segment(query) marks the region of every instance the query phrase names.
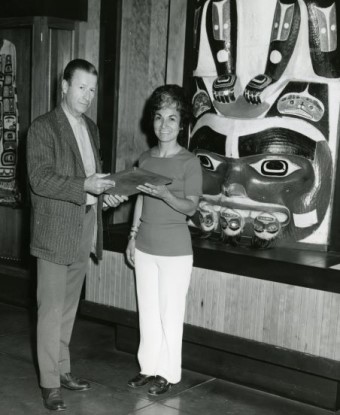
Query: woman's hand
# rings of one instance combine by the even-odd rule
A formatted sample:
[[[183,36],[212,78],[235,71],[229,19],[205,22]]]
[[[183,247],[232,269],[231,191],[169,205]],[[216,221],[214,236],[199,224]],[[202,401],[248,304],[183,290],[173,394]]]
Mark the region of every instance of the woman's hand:
[[[158,185],[160,186],[153,185],[149,183],[145,183],[144,185],[138,185],[137,189],[151,196],[153,196],[160,199],[166,200],[171,194],[171,193],[166,185]]]
[[[135,267],[135,239],[130,239],[127,246],[126,253],[126,257],[129,264],[133,267]]]

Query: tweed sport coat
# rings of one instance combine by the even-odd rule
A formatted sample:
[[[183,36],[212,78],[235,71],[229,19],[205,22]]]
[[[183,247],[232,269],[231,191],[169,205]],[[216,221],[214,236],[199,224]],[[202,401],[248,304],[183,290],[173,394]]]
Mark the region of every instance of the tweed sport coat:
[[[76,260],[82,232],[86,202],[86,192],[84,192],[84,183],[86,176],[82,160],[72,128],[62,108],[59,106],[52,111],[37,118],[30,127],[27,140],[27,167],[31,193],[31,237],[30,250],[32,255],[59,264],[71,264]],[[92,146],[96,165],[96,172],[101,172],[101,163],[99,153],[99,138],[98,129],[95,123],[84,115]],[[102,195],[98,198],[97,221],[97,241],[96,252],[99,260],[102,255],[102,237],[103,233],[102,220]]]

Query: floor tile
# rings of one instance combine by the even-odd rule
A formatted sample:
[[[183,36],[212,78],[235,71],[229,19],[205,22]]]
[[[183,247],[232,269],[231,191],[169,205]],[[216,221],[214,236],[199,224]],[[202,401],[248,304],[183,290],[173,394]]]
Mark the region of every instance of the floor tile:
[[[0,353],[4,353],[17,358],[25,360],[31,362],[36,360],[35,343],[35,339],[32,339],[30,333],[25,332],[21,333],[11,334],[4,336],[0,336]]]
[[[39,390],[37,375],[33,366],[30,362],[26,362],[20,359],[14,358],[5,354],[0,354],[0,397],[1,413],[5,415],[11,414],[22,415],[47,413],[42,407],[41,395]]]
[[[63,389],[63,396],[68,409],[64,415],[218,415],[329,415],[335,413],[245,387],[186,370],[183,370],[182,381],[173,387],[169,393],[156,397],[147,396],[148,386],[132,389],[127,386],[127,380],[138,373],[139,369],[136,356],[116,350],[115,345],[115,332],[113,326],[78,318],[75,324],[71,345],[72,372],[78,376],[88,379],[92,384],[92,389],[85,392],[74,392]],[[0,304],[0,413],[5,415],[52,415],[43,406],[35,362],[35,322],[34,312],[17,307]]]
[[[150,405],[150,401],[135,396],[128,399],[115,390],[105,386],[94,384],[91,390],[84,392],[76,392],[64,390],[62,392],[65,403],[68,407],[73,415],[126,415],[126,414],[146,407]]]
[[[112,325],[104,324],[100,324],[97,322],[90,320],[86,320],[82,318],[77,318],[75,322],[71,343],[71,349],[76,358],[91,358],[97,356],[102,356],[108,353],[115,351],[115,330]]]
[[[155,403],[155,404],[134,412],[131,412],[127,415],[192,415],[189,413],[184,411],[169,407],[167,407],[159,403]],[[210,413],[206,413],[206,415],[210,415]]]
[[[28,311],[23,312],[23,308],[0,303],[0,336],[6,335],[12,333],[26,332],[30,332],[31,326],[31,315]]]
[[[131,388],[127,386],[127,381],[139,372],[139,367],[134,357],[129,354],[121,352],[113,352],[109,355],[106,355],[105,359],[100,358],[73,360],[72,366],[72,370],[78,376],[82,376],[94,383],[105,385],[120,391],[120,393],[125,394],[127,399],[131,396],[140,396],[153,402],[165,399],[162,395],[157,397],[153,397],[147,394],[148,389],[150,385],[146,385],[139,388]],[[173,386],[171,390],[167,395],[172,396],[181,393],[187,389],[198,385],[210,379],[208,376],[183,369],[182,381],[178,384]]]
[[[174,397],[170,397],[163,401],[162,404],[191,414],[200,415],[218,415],[222,414],[227,415],[260,415],[330,415],[329,411],[303,404],[245,387],[221,380],[215,379],[185,391],[184,393]]]

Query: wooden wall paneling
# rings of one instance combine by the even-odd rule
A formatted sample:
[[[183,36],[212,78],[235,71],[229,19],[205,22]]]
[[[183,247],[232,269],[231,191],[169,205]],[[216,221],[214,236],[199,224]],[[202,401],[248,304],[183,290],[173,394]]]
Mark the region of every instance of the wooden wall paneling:
[[[167,46],[168,38],[168,26],[169,14],[170,0],[151,0],[150,31],[150,39],[148,47],[149,62],[148,79],[147,87],[149,94],[157,87],[165,83],[166,81]]]
[[[100,26],[100,13],[101,1],[97,0],[88,0],[88,20],[85,22],[76,22],[75,45],[75,57],[85,59],[87,60],[96,66],[97,70],[99,69],[99,48]],[[86,114],[96,122],[97,120],[97,105],[98,97],[96,94],[91,106]]]
[[[331,347],[333,347],[334,358],[338,360],[340,359],[339,340],[340,332],[340,297],[338,296],[334,296],[333,299],[333,309],[332,311],[334,314],[333,322],[332,327],[332,343]]]
[[[116,171],[120,171],[130,167],[135,164],[142,152],[149,148],[148,136],[142,123],[144,109],[146,101],[155,87],[165,83],[167,33],[169,0],[146,0],[142,3],[131,0],[124,0],[122,4],[122,15],[121,30],[119,88],[116,157]],[[130,217],[133,204],[133,199],[130,203],[126,203],[115,209],[113,221],[119,223],[127,221]]]
[[[244,287],[247,294],[245,297],[244,304],[245,309],[244,316],[242,323],[242,331],[247,338],[253,338],[254,334],[253,333],[253,328],[256,324],[257,319],[253,319],[251,318],[256,307],[257,298],[254,294],[257,285],[253,279],[244,280],[243,288]]]
[[[279,310],[279,305],[277,299],[282,291],[275,283],[271,282],[269,286],[270,286],[270,291],[265,299],[265,303],[271,306],[268,310],[267,319],[266,324],[267,322],[267,328],[266,337],[268,340],[267,342],[271,344],[277,344],[278,338],[278,333],[279,323],[281,318]]]
[[[21,260],[25,250],[25,248],[22,243],[22,237],[23,239],[22,230],[23,218],[24,214],[22,210],[9,208],[9,207],[0,206],[0,259],[17,260]]]
[[[213,290],[214,285],[215,287],[218,280],[210,281],[207,274],[205,272],[205,276],[204,278],[205,282],[204,287],[202,285],[202,288],[206,290],[205,303],[204,323],[208,326],[212,326],[213,324],[213,318],[216,316],[212,316]]]
[[[206,270],[194,267],[193,273],[187,298],[186,323],[192,325],[222,333],[314,355],[336,360],[340,360],[340,294],[322,291],[220,272]],[[98,265],[92,265],[88,276],[86,300],[132,311],[137,310],[134,275],[133,271],[126,264],[123,254],[104,250],[104,260]],[[107,275],[107,280],[98,282],[98,273]],[[108,298],[105,294],[108,290],[112,293]]]
[[[129,0],[124,2],[122,13],[121,56],[119,99],[118,131],[116,170],[119,171],[132,166],[136,161],[141,153],[147,148],[146,138],[142,134],[139,123],[141,119],[145,102],[150,90],[148,83],[149,61],[149,53],[150,32],[151,1],[147,0],[143,4]]]
[[[228,289],[227,285],[226,278],[219,278],[220,283],[218,289],[218,295],[216,315],[214,330],[219,331],[219,330],[223,330],[224,322],[224,313],[226,309],[226,305],[227,289]]]
[[[300,342],[299,340],[300,336],[300,330],[297,332],[293,329],[297,326],[300,319],[300,313],[302,300],[302,296],[303,292],[302,291],[299,287],[295,287],[294,292],[294,306],[292,310],[291,309],[292,317],[292,333],[290,341],[290,347],[296,350],[299,348]],[[297,310],[300,312],[295,313],[295,310]]]
[[[56,105],[60,104],[61,100],[61,82],[63,70],[72,57],[72,32],[70,31],[56,29],[50,28],[51,49],[50,47],[51,53],[50,88],[49,89],[50,93],[49,102],[49,110],[53,109]],[[61,47],[57,49],[57,45],[60,43]]]
[[[251,298],[249,294],[249,283],[244,279],[240,279],[240,282],[238,295],[237,308],[236,317],[236,336],[240,336],[242,332],[246,338],[249,338],[250,333],[248,333],[246,321],[250,321],[251,325],[255,321],[254,316],[249,315],[250,306],[250,302]]]
[[[262,309],[263,300],[265,293],[261,286],[258,284],[256,284],[256,279],[254,284],[253,282],[254,290],[254,301],[255,299],[254,313],[257,317],[257,318],[253,324],[253,330],[252,334],[249,338],[256,339],[257,339],[261,337],[262,328],[262,324],[260,323],[263,319],[264,311],[263,307]]]
[[[325,297],[325,292],[324,295],[318,295],[318,292],[313,290],[313,291],[315,295],[314,304],[315,304],[313,308],[312,309],[311,318],[314,323],[313,328],[312,337],[312,341],[315,346],[315,353],[319,355],[320,353],[320,341],[319,341],[322,323],[322,316],[323,304]],[[338,330],[336,334],[340,334],[340,330]],[[340,344],[340,343],[336,342],[338,344]]]
[[[289,344],[291,344],[292,332],[292,327],[293,327],[292,323],[287,316],[291,315],[294,308],[294,297],[295,287],[293,286],[287,286],[287,293],[285,305],[285,328],[283,332],[282,341],[283,348],[284,347],[288,347]]]
[[[322,314],[323,316],[321,328],[320,343],[320,353],[325,353],[329,348],[330,339],[332,336],[331,327],[332,329],[332,321],[336,315],[336,311],[335,309],[333,314],[333,309],[332,305],[333,299],[332,297],[327,298],[329,296],[326,296],[326,301],[324,302],[323,307],[323,312]]]
[[[308,316],[309,316],[314,305],[312,301],[311,290],[305,291],[305,295],[302,295],[300,312],[299,331],[299,350],[304,351],[308,349],[310,344],[315,350],[315,346],[312,342],[312,328],[315,323],[311,321],[309,321]],[[333,353],[332,352],[331,348],[328,349],[329,353]],[[308,329],[308,323],[310,323],[310,327]]]
[[[113,2],[110,0],[101,0],[100,23],[100,39],[99,62],[98,104],[98,123],[101,139],[101,147],[104,172],[114,172],[116,168],[116,152],[117,130],[117,122],[119,102],[118,103],[120,55],[121,20],[122,8],[122,0],[117,0]],[[104,215],[108,222],[112,222],[108,216],[112,216],[112,212],[109,211]]]
[[[226,277],[227,281],[227,291],[228,295],[226,299],[226,309],[224,313],[224,327],[222,330],[230,331],[235,334],[237,325],[237,301],[239,290],[239,286],[240,280],[234,275],[229,275]],[[219,274],[218,278],[222,278],[222,274]],[[201,271],[197,271],[198,276]]]
[[[201,278],[197,279],[197,291],[196,289],[197,296],[193,297],[194,301],[193,303],[194,307],[194,310],[195,320],[198,325],[201,321],[204,326],[204,318],[206,305],[205,302],[204,293],[206,285],[205,273],[201,274]],[[190,286],[189,289],[191,288]]]
[[[184,56],[185,50],[186,25],[187,11],[187,1],[179,0],[170,0],[169,26],[168,35],[167,61],[166,82],[169,83],[174,83],[179,85],[183,85]]]
[[[252,326],[255,325],[256,319],[252,318],[254,310],[256,309],[256,300],[254,297],[254,286],[255,288],[254,280],[250,279],[247,281],[242,281],[241,291],[245,293],[242,301],[244,304],[244,309],[243,316],[240,326],[241,326],[240,331],[244,333],[247,338],[252,338],[253,334]]]
[[[186,305],[185,315],[185,319],[189,319],[193,320],[194,316],[193,305],[192,307],[193,300],[192,302],[193,296],[193,292],[189,290],[187,294]],[[191,281],[190,284],[191,286]]]
[[[339,344],[336,344],[337,332],[339,329],[339,315],[340,303],[339,296],[330,296],[328,299],[328,304],[324,303],[324,309],[322,325],[321,333],[322,333],[321,341],[320,346],[320,353],[327,353],[334,356],[337,354],[339,356],[340,354],[338,350],[339,348]]]
[[[71,21],[67,21],[60,19],[48,18],[49,38],[49,56],[50,68],[49,70],[50,74],[49,97],[49,111],[61,102],[61,83],[63,71],[66,65],[74,56],[74,39],[75,23]]]
[[[49,33],[47,23],[47,17],[34,17],[33,42],[33,54],[32,61],[34,66],[32,73],[32,94],[31,98],[32,106],[31,119],[32,121],[39,116],[45,113],[49,107],[49,94],[50,76],[49,71],[50,67],[49,56]]]
[[[207,276],[207,281],[208,291],[210,288],[211,292],[211,299],[209,302],[209,308],[210,316],[208,320],[211,324],[207,323],[213,328],[211,329],[216,330],[218,326],[217,325],[218,320],[217,317],[218,310],[218,306],[220,299],[220,289],[221,279],[216,279],[211,285],[210,283],[209,276]]]
[[[236,325],[236,335],[240,336],[240,333],[244,333],[246,338],[248,337],[247,332],[245,325],[245,320],[247,320],[249,309],[249,304],[247,300],[249,300],[248,281],[246,283],[243,278],[240,281],[239,293],[239,297],[237,305],[236,320],[237,324]],[[249,320],[254,320],[253,318]]]
[[[339,349],[340,341],[340,314],[338,311],[337,322],[337,327],[335,335],[335,343],[337,346],[335,354],[335,359],[339,361],[340,359],[340,347]]]
[[[187,321],[192,321],[193,326],[194,325],[198,325],[201,318],[202,307],[204,306],[200,292],[200,287],[201,285],[199,279],[194,279],[193,276],[195,272],[195,270],[193,270],[193,274],[192,275],[188,293],[191,298],[192,303],[190,305],[192,309],[192,317]]]

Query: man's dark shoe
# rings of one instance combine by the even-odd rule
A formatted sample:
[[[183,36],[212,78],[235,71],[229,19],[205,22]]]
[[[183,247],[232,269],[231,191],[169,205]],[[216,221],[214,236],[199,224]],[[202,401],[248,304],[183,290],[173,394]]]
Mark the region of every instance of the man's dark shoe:
[[[88,390],[91,388],[90,383],[84,380],[74,377],[71,373],[67,373],[60,376],[60,380],[61,386],[70,390],[77,391],[83,391]]]
[[[44,405],[47,409],[57,411],[62,411],[66,410],[66,406],[62,398],[61,392],[61,388],[42,388],[42,394]]]
[[[138,375],[128,381],[128,386],[135,388],[143,386],[150,382],[154,379],[154,376],[151,376],[142,374],[138,374]]]
[[[157,396],[165,393],[171,389],[172,384],[165,379],[164,377],[160,376],[157,375],[155,378],[153,383],[151,387],[149,388],[148,393],[150,395]]]

